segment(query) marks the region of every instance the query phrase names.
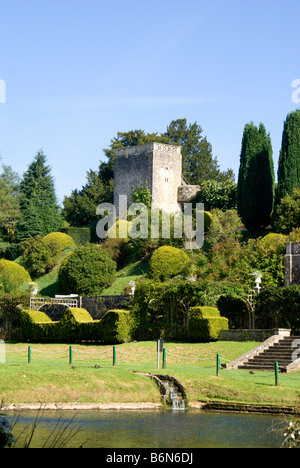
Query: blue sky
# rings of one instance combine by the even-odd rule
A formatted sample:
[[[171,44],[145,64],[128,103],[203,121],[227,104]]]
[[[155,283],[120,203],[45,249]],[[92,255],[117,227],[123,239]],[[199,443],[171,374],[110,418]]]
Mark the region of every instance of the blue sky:
[[[210,143],[222,169],[233,168],[237,177],[244,124],[251,122],[264,124],[272,139],[275,172],[277,168],[284,120],[289,112],[300,106],[292,101],[292,82],[300,78],[300,0],[209,0],[0,0],[0,79],[6,83],[6,103],[0,103],[0,151],[3,163],[9,165],[22,176],[38,151],[43,150],[52,169],[57,195],[60,201],[73,190],[85,184],[87,170],[98,168],[100,160],[105,160],[102,148],[107,148],[118,131],[141,129],[147,132],[164,132],[172,120],[186,118],[189,123],[197,122]]]

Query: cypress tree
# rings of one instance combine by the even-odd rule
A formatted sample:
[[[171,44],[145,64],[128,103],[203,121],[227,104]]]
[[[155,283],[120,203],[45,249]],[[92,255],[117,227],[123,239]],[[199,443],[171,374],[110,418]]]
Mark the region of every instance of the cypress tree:
[[[17,237],[19,241],[39,235],[44,236],[52,232],[58,231],[62,228],[63,222],[60,212],[55,193],[53,177],[51,176],[50,169],[46,164],[46,158],[43,152],[38,152],[33,161],[24,175],[20,185],[20,202],[21,218],[18,225],[18,230]]]
[[[258,129],[253,123],[245,125],[243,136],[240,163],[237,192],[238,202],[238,212],[246,228],[252,232],[266,227],[269,225],[274,204],[274,168],[272,147],[270,135],[266,133],[265,125],[261,124]]]
[[[287,195],[291,195],[294,188],[300,188],[300,109],[288,114],[284,124],[278,169],[278,185],[277,202],[278,202]]]

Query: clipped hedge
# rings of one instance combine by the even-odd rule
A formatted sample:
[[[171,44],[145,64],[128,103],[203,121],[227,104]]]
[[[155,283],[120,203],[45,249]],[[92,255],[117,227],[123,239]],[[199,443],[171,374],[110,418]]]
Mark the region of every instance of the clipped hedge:
[[[25,269],[25,268],[18,264],[12,261],[1,259],[0,262],[0,291],[3,295],[3,293],[11,293],[18,292],[23,284],[31,282],[31,278],[29,274]]]
[[[205,307],[191,307],[189,313],[189,317],[188,336],[191,341],[200,342],[205,342],[214,341],[218,340],[221,330],[228,330],[228,319],[220,316],[220,312],[217,308],[204,306]]]
[[[22,310],[21,313],[20,327],[21,329],[21,336],[22,340],[26,341],[37,342],[54,342],[57,335],[58,328],[57,326],[58,322],[54,322],[44,313],[39,311],[27,310]]]
[[[106,313],[100,322],[100,327],[102,339],[103,341],[107,341],[114,344],[127,342],[131,341],[133,329],[133,320],[132,316],[130,312],[125,310],[119,310],[111,310]]]
[[[23,340],[33,342],[54,342],[67,343],[87,341],[100,341],[106,344],[115,344],[127,342],[132,339],[133,324],[133,320],[129,311],[125,310],[112,310],[107,312],[101,320],[93,320],[87,310],[80,308],[68,308],[59,322],[53,322],[45,313],[28,310],[23,310],[21,314],[21,332]]]
[[[62,251],[63,251],[68,248],[71,247],[75,246],[75,242],[73,238],[65,233],[59,232],[54,232],[49,234],[44,237],[44,240],[46,243],[48,245],[53,243],[58,245],[61,250]]]
[[[74,239],[76,245],[78,246],[85,245],[91,242],[91,235],[90,228],[80,227],[69,227],[61,229],[61,232],[66,234]]]
[[[190,260],[187,254],[182,250],[174,247],[168,246],[162,246],[157,249],[152,255],[149,266],[149,275],[152,279],[161,281],[165,281],[181,273],[188,264]]]

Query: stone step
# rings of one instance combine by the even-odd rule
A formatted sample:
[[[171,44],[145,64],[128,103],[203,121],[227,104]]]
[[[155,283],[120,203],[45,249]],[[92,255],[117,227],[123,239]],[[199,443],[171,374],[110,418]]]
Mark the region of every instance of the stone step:
[[[274,370],[275,366],[275,362],[277,362],[280,370],[283,371],[285,370],[287,366],[293,362],[292,356],[294,351],[297,349],[297,346],[293,346],[296,340],[299,340],[299,345],[297,344],[300,349],[300,336],[291,336],[289,337],[285,337],[278,342],[272,345],[259,354],[255,356],[239,366],[238,367],[239,369],[258,370]]]

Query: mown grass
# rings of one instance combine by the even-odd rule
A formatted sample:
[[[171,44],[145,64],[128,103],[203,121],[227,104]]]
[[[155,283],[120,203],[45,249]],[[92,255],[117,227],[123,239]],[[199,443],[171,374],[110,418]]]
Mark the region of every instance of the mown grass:
[[[142,278],[147,274],[149,267],[148,263],[138,261],[131,263],[118,271],[117,273],[115,282],[108,288],[103,291],[102,295],[122,295],[124,292],[124,288],[128,286],[131,281],[136,281]]]
[[[262,404],[281,406],[298,406],[300,393],[300,372],[279,375],[279,386],[275,386],[275,377],[272,371],[251,373],[241,370],[229,371],[222,368],[220,377],[216,377],[216,354],[220,353],[222,363],[236,358],[258,344],[253,342],[219,342],[203,344],[175,343],[165,343],[167,358],[167,369],[157,368],[156,342],[139,342],[116,346],[117,362],[114,368],[112,358],[113,346],[73,345],[73,363],[69,366],[69,345],[31,344],[32,363],[27,362],[27,344],[6,343],[6,364],[0,364],[0,397],[6,404],[21,403],[136,403],[149,402],[158,403],[162,400],[157,387],[144,373],[159,374],[163,373],[172,375],[180,380],[185,387],[190,402],[204,402],[215,401],[235,403]]]

